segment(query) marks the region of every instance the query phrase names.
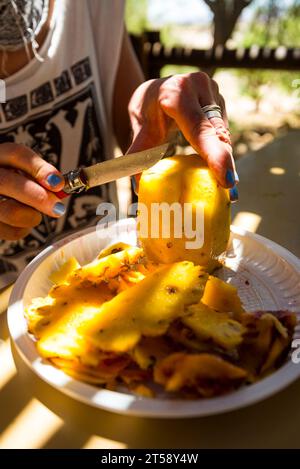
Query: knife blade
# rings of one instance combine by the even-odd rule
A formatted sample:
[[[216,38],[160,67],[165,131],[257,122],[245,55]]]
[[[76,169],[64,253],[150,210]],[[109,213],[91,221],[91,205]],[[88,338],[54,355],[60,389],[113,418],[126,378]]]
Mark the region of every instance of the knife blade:
[[[139,173],[155,164],[164,157],[169,147],[169,142],[158,146],[138,152],[125,155],[87,167],[76,169],[64,174],[65,184],[64,189],[54,194],[61,199],[73,193],[77,193],[83,190],[104,184],[126,176],[131,176]]]

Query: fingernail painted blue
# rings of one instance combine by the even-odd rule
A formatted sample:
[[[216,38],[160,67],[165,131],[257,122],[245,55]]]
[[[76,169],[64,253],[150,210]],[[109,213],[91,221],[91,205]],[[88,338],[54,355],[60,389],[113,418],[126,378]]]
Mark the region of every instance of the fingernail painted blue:
[[[53,209],[53,211],[56,215],[60,215],[60,216],[64,214],[66,209],[64,205],[65,204],[63,204],[59,202],[57,203],[56,203]]]
[[[60,183],[62,182],[62,177],[54,173],[52,174],[50,174],[47,178],[47,182],[51,187],[55,187]]]
[[[226,181],[228,185],[234,185],[235,183],[235,181],[234,172],[230,169],[229,168],[226,172]]]
[[[239,177],[237,171],[235,169],[234,173],[235,181],[237,184],[239,181]]]
[[[238,200],[238,191],[237,187],[234,187],[229,190],[230,196],[231,203],[232,202],[234,202]]]

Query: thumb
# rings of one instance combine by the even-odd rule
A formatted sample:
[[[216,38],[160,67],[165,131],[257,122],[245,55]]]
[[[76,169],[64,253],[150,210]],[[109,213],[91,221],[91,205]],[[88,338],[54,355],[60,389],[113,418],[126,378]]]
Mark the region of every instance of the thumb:
[[[183,100],[176,105],[164,107],[164,111],[172,118],[174,119],[178,127],[182,132],[187,140],[200,156],[205,160],[217,179],[221,186],[226,187],[233,187],[235,184],[236,174],[234,162],[232,154],[232,148],[229,142],[228,136],[223,133],[227,131],[224,124],[214,127],[202,110],[198,101],[192,96],[187,100]]]
[[[200,132],[194,137],[190,143],[207,162],[208,166],[213,172],[219,183],[224,187],[233,187],[238,182],[238,178],[233,157],[231,145],[218,136],[213,128],[213,130],[208,132]]]
[[[162,144],[161,137],[156,135],[152,132],[148,131],[147,127],[146,125],[139,129],[138,133],[133,138],[133,140],[129,148],[125,154],[132,153],[141,151],[146,150],[155,146]],[[139,182],[141,177],[141,173],[135,175],[131,177],[133,188],[135,193],[138,194]]]

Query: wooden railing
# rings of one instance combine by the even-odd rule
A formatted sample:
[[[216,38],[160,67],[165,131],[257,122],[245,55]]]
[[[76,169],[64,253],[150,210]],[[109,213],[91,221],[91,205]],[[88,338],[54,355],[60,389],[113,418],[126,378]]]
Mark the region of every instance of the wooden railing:
[[[146,78],[155,78],[160,75],[160,71],[163,66],[168,64],[179,65],[188,65],[206,69],[213,68],[236,68],[259,69],[286,70],[300,70],[300,48],[287,48],[283,46],[272,48],[253,46],[249,48],[229,49],[222,46],[218,46],[214,49],[207,50],[179,47],[173,47],[171,48],[163,46],[160,40],[159,31],[145,32],[142,36],[131,36],[132,42],[145,74]]]

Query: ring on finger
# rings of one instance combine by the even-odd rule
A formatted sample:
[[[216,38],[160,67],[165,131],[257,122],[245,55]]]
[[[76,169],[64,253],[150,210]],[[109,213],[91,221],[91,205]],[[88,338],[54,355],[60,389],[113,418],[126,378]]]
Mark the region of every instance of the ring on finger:
[[[216,118],[221,118],[222,120],[222,114],[221,107],[215,104],[210,104],[212,105],[207,105],[202,107],[202,110],[206,116],[207,119]]]

